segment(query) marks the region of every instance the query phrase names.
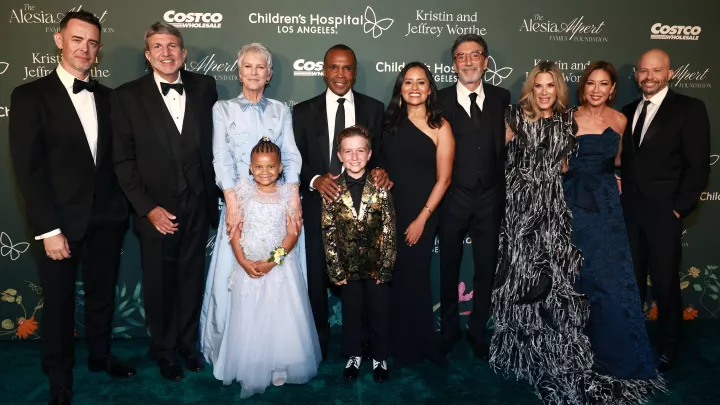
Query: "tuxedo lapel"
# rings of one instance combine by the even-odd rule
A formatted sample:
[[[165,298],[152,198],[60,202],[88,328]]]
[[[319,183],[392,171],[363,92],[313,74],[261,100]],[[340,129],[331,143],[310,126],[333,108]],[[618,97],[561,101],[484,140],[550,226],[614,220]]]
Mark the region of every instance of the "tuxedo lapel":
[[[375,193],[376,189],[374,185],[370,176],[368,176],[364,186],[361,198],[361,203],[359,209],[359,213],[358,220],[363,221],[366,216],[367,206],[370,201],[373,194]]]
[[[163,114],[170,116],[167,108],[158,89],[152,73],[148,73],[143,80],[142,103],[149,119],[149,123],[153,130],[151,130],[161,143],[166,154],[172,159],[166,126]],[[172,121],[172,117],[168,118]]]
[[[668,90],[668,92],[663,100],[645,133],[641,144],[640,151],[642,147],[653,138],[660,129],[664,127],[666,122],[670,115],[672,108],[672,104],[676,94],[672,90]]]
[[[110,141],[111,134],[109,118],[110,116],[110,112],[109,99],[106,93],[103,90],[99,89],[95,91],[94,97],[96,109],[98,132],[96,163],[96,167],[98,167],[106,152]]]
[[[495,147],[496,154],[500,155],[501,154],[505,144],[504,133],[501,134],[497,133],[496,128],[494,117],[496,113],[495,106],[495,102],[492,91],[486,91],[491,89],[489,88],[491,87],[483,85],[485,88],[485,97],[483,103],[483,114],[487,114],[491,122],[490,126],[493,132],[488,136],[492,136]]]
[[[320,126],[316,129],[316,133],[320,149],[324,164],[324,169],[326,172],[329,168],[330,162],[330,152],[329,141],[328,124],[325,94],[325,92],[318,97],[318,102],[315,110],[316,118],[314,121]]]
[[[352,197],[350,191],[345,182],[344,176],[341,177],[339,184],[341,197],[340,198],[346,209],[350,211],[352,218],[357,218],[357,214],[354,208]]]
[[[186,127],[186,125],[195,120],[195,117],[200,117],[196,113],[200,111],[201,95],[200,89],[193,77],[188,74],[183,75],[184,70],[181,75],[186,94],[186,101],[183,125],[183,131]],[[194,127],[191,134],[183,134],[193,136],[193,137],[199,146],[199,140],[197,135],[196,137],[197,132]]]
[[[58,109],[58,116],[67,118],[67,123],[63,123],[69,127],[68,132],[72,138],[72,142],[82,145],[82,150],[86,152],[84,155],[89,160],[93,167],[95,166],[89,144],[83,127],[78,114],[66,89],[55,70],[49,78],[51,84],[48,89],[48,95],[51,105]]]
[[[638,99],[626,107],[625,113],[627,120],[627,122],[623,136],[623,149],[628,151],[632,151],[633,156],[637,156],[637,152],[633,138],[632,134],[633,128],[634,115],[640,100]]]
[[[354,100],[355,116],[355,124],[364,126],[365,128],[369,129],[369,118],[364,97],[363,95],[353,91]]]

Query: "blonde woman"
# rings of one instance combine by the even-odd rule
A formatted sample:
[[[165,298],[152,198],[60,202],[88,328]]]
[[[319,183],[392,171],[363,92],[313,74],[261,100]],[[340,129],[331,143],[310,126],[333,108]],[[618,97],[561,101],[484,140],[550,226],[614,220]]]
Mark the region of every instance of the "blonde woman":
[[[299,174],[301,169],[301,157],[295,142],[290,109],[281,102],[267,98],[263,93],[273,77],[273,54],[261,43],[251,43],[242,47],[238,53],[238,75],[242,88],[242,93],[233,99],[218,101],[213,108],[213,161],[216,183],[223,192],[224,198],[210,266],[208,271],[202,308],[200,315],[200,349],[204,357],[213,367],[213,374],[220,380],[225,374],[225,355],[232,342],[228,342],[226,330],[232,303],[228,280],[237,262],[230,240],[240,236],[243,225],[237,197],[235,190],[239,183],[253,179],[250,169],[251,150],[265,136],[281,149],[284,182],[294,190],[292,205],[295,209],[288,220],[294,222],[300,228]],[[304,237],[301,233],[295,250],[304,269]]]
[[[563,198],[563,174],[568,156],[575,150],[577,129],[572,110],[568,109],[568,89],[561,72],[553,62],[540,62],[529,74],[523,88],[520,102],[507,109],[506,213],[501,226],[499,256],[493,295],[495,329],[491,344],[491,366],[499,373],[526,379],[534,386],[539,397],[547,404],[607,404],[639,402],[621,381],[593,372],[593,353],[584,330],[589,314],[589,301],[573,289],[581,263],[581,254],[571,241],[571,211]]]

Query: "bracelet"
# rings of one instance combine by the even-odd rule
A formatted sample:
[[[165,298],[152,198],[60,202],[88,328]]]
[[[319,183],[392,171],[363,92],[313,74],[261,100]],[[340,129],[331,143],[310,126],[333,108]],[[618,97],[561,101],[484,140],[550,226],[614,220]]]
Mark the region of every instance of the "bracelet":
[[[268,262],[273,262],[277,264],[282,264],[286,255],[285,249],[281,246],[277,246],[275,249],[270,252],[270,257],[268,258]]]
[[[425,208],[432,214],[433,211],[426,205],[425,204]]]

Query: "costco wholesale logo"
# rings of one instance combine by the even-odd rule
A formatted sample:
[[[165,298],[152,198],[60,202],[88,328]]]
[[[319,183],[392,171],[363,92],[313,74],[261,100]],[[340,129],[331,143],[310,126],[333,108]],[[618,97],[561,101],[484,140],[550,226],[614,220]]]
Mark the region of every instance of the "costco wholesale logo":
[[[174,10],[169,10],[163,15],[164,21],[178,28],[221,28],[221,23],[223,19],[223,15],[219,13],[212,13],[190,12],[189,13],[177,12]]]
[[[322,76],[323,72],[324,62],[322,61],[312,62],[314,61],[307,61],[304,59],[297,59],[293,64],[294,76]]]
[[[699,35],[703,29],[699,26],[687,26],[679,25],[675,26],[665,25],[661,23],[656,23],[651,26],[651,39],[668,40],[699,40]]]

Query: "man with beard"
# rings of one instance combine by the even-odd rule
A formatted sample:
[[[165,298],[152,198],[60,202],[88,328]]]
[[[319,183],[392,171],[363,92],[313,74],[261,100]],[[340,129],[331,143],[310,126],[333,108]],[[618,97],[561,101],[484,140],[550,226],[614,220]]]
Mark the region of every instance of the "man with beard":
[[[101,48],[101,24],[96,16],[84,9],[66,13],[54,38],[62,54],[62,61],[50,75],[14,89],[11,98],[12,113],[9,125],[11,156],[18,186],[25,204],[26,215],[36,241],[38,273],[44,301],[42,313],[42,370],[49,378],[53,404],[70,404],[72,400],[73,377],[76,282],[78,267],[82,267],[84,287],[85,339],[89,354],[88,369],[93,372],[106,372],[115,379],[135,375],[135,370],[124,366],[110,354],[111,327],[115,308],[115,290],[123,241],[128,225],[128,209],[114,173],[112,163],[112,135],[110,123],[110,89],[90,78],[89,73]]]
[[[469,232],[472,242],[474,268],[473,285],[473,307],[469,317],[467,338],[476,356],[487,361],[490,349],[483,339],[488,317],[496,263],[500,222],[504,208],[505,188],[504,184],[505,110],[510,102],[510,94],[507,90],[482,82],[488,61],[489,53],[487,42],[477,34],[467,34],[456,38],[451,51],[453,64],[458,80],[457,84],[439,91],[438,96],[443,115],[451,125],[455,141],[455,156],[451,184],[442,207],[439,232],[440,260],[441,329],[442,333],[441,350],[448,354],[461,335],[458,296],[459,274],[465,236]]]
[[[198,352],[198,327],[205,281],[205,250],[210,224],[217,225],[219,191],[216,187],[212,158],[212,108],[218,97],[213,77],[193,73],[182,69],[187,54],[181,33],[172,25],[157,22],[145,32],[145,56],[153,70],[147,75],[119,87],[112,96],[112,121],[114,133],[114,162],[118,180],[134,211],[134,226],[140,237],[146,314],[151,336],[151,355],[158,363],[162,378],[174,381],[184,379],[184,373],[175,356],[177,352],[185,361],[186,369],[196,372],[203,369],[203,358]]]
[[[683,221],[697,206],[699,198],[709,179],[709,120],[705,104],[700,100],[676,93],[667,86],[674,73],[670,68],[670,56],[662,50],[654,49],[645,53],[638,62],[635,77],[644,96],[621,109],[628,121],[622,143],[621,161],[622,167],[622,202],[634,266],[642,302],[645,303],[648,273],[652,281],[652,294],[657,301],[659,334],[660,372],[672,368],[677,362],[682,318],[682,307],[679,274]]]
[[[293,128],[297,146],[302,156],[301,182],[302,204],[306,237],[307,277],[309,296],[323,356],[326,360],[330,333],[327,289],[329,285],[326,269],[326,262],[321,229],[321,199],[331,202],[339,198],[339,188],[334,180],[342,171],[342,165],[338,158],[336,137],[343,129],[355,125],[361,125],[368,129],[373,152],[368,167],[377,187],[387,189],[392,185],[384,169],[380,168],[380,148],[383,130],[382,126],[384,110],[382,102],[352,90],[357,75],[357,63],[354,51],[346,45],[339,44],[330,48],[325,54],[323,74],[327,90],[318,96],[300,103],[293,108]]]

